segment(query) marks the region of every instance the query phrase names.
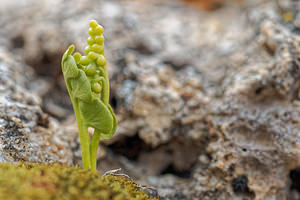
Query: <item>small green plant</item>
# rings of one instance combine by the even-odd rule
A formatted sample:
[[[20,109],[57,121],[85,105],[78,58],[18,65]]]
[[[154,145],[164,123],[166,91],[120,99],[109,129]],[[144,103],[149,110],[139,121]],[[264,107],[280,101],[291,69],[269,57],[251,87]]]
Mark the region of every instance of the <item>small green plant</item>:
[[[87,56],[81,56],[79,52],[72,54],[75,48],[72,44],[62,57],[62,69],[67,88],[71,99],[76,117],[81,147],[83,168],[95,171],[97,166],[96,157],[100,138],[109,139],[114,133],[117,126],[117,121],[113,111],[109,103],[109,83],[108,74],[106,68],[106,61],[104,55],[104,46],[103,27],[94,20],[91,20],[89,24],[90,27],[88,32],[90,36],[87,40],[88,45],[84,51]],[[94,128],[94,132],[91,140],[88,132],[88,127]]]

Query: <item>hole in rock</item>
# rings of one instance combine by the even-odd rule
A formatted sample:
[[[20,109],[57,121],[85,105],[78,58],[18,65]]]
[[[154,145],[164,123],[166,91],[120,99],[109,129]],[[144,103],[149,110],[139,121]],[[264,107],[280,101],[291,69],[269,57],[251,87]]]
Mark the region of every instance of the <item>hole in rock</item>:
[[[261,94],[264,88],[262,87],[260,87],[255,90],[255,94],[259,95],[260,94]]]
[[[11,42],[12,48],[16,49],[14,48],[20,48],[24,47],[25,43],[24,37],[20,35],[18,36],[17,36],[11,39]]]
[[[171,174],[181,178],[187,178],[185,179],[191,178],[192,170],[193,169],[187,170],[189,169],[179,170],[175,168],[173,164],[169,164],[171,165],[168,165],[165,169],[161,171],[160,175],[169,174]]]
[[[248,184],[248,179],[246,175],[240,175],[232,180],[231,183],[232,189],[235,194],[239,195],[243,195],[247,196],[251,198],[253,198],[255,197],[255,193],[249,189]]]
[[[144,141],[139,138],[138,134],[135,134],[135,135],[131,137],[127,137],[122,140],[120,140],[108,146],[114,153],[125,156],[126,157],[130,160],[134,161],[138,161],[137,160],[141,152],[149,151],[152,148],[144,142]]]
[[[112,96],[112,97],[110,101],[111,107],[114,109],[116,109],[118,104],[117,98],[113,95]]]
[[[178,140],[175,137],[170,143],[162,144],[156,147],[152,147],[151,145],[147,144],[137,135],[130,137],[126,137],[112,144],[108,145],[108,147],[114,154],[118,154],[125,157],[138,167],[141,167],[147,169],[147,171],[153,175],[161,175],[170,174],[182,178],[191,178],[194,168],[198,160],[199,155],[201,151],[203,151],[202,147],[198,143],[194,143],[190,141],[183,142]],[[145,166],[145,162],[148,163]]]
[[[300,167],[298,167],[290,171],[289,176],[289,177],[291,181],[290,190],[295,190],[299,192],[300,194]]]

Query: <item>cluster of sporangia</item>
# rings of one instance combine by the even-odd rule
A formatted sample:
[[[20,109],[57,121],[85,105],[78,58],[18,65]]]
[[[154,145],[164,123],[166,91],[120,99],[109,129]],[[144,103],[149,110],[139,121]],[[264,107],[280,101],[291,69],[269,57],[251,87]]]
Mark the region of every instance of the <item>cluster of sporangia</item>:
[[[77,52],[73,54],[73,56],[79,69],[83,70],[87,76],[90,82],[92,91],[98,94],[100,94],[102,88],[102,84],[101,82],[105,72],[104,73],[105,64],[106,66],[106,61],[104,55],[104,38],[102,34],[104,30],[102,26],[98,24],[95,20],[91,20],[89,24],[90,27],[88,32],[90,36],[88,37],[87,41],[88,45],[85,49],[84,51],[86,55],[87,56],[82,56],[81,54]]]

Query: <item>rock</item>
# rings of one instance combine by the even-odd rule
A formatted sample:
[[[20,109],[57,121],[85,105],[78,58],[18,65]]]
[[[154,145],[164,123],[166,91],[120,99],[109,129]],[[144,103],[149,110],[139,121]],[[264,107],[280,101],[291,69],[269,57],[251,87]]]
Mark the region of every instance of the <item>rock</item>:
[[[242,54],[250,54],[242,56],[248,58],[238,71],[232,71],[231,75],[224,79],[224,94],[221,99],[210,102],[208,115],[211,125],[209,134],[213,137],[206,150],[211,156],[208,166],[200,161],[194,175],[194,191],[193,198],[208,199],[290,199],[297,198],[295,179],[291,181],[291,173],[295,172],[293,176],[297,177],[295,170],[299,168],[299,139],[298,135],[299,115],[299,107],[297,103],[299,96],[299,66],[298,62],[299,54],[299,36],[292,31],[288,24],[279,20],[281,15],[271,8],[276,6],[274,2],[270,2],[260,11],[255,8],[248,11],[252,15],[254,11],[257,16],[264,16],[263,21],[256,21],[255,18],[250,18],[248,23],[254,25],[259,28],[258,40],[252,40]],[[266,15],[266,10],[272,12]],[[228,59],[229,64],[234,60]],[[235,57],[235,53],[229,57]]]
[[[5,50],[1,49],[0,52],[0,83],[1,81],[0,102],[0,162],[10,162],[15,163],[20,161],[44,163],[59,163],[71,166],[73,154],[69,145],[69,141],[56,120],[50,117],[42,111],[40,107],[41,103],[41,99],[27,89],[32,84],[31,82],[35,75],[31,68],[20,62]]]
[[[299,38],[299,3],[291,0],[282,1],[262,0],[245,1],[238,3],[232,0],[222,4],[222,8],[212,12],[199,11],[178,0],[154,1],[105,1],[95,4],[91,0],[66,2],[61,0],[55,0],[50,3],[46,1],[27,1],[22,4],[12,0],[1,7],[5,12],[0,12],[0,43],[35,69],[36,73],[52,84],[43,86],[44,90],[34,87],[29,87],[40,94],[43,101],[33,95],[15,93],[14,98],[24,104],[30,119],[36,119],[40,111],[43,125],[46,120],[41,110],[27,111],[30,100],[32,105],[41,105],[46,111],[60,119],[68,119],[60,127],[64,127],[63,134],[68,135],[74,155],[73,160],[78,163],[80,155],[75,118],[67,116],[73,114],[60,73],[60,64],[61,55],[70,43],[74,43],[78,49],[82,49],[88,20],[92,18],[98,19],[105,28],[106,46],[109,63],[108,68],[111,79],[111,102],[116,112],[119,123],[117,133],[112,140],[102,142],[99,152],[100,171],[122,167],[126,173],[144,183],[156,186],[162,199],[296,199],[299,195],[299,131]],[[12,115],[0,123],[14,122],[18,116]],[[24,74],[17,79],[21,84],[24,76],[33,76]],[[29,128],[43,126],[33,122]],[[49,124],[54,120],[49,117]]]

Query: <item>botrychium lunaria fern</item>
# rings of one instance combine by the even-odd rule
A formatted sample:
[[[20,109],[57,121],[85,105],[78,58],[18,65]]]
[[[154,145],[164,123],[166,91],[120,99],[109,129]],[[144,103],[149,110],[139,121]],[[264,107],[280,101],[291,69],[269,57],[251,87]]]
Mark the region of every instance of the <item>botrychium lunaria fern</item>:
[[[70,98],[72,102],[77,122],[82,154],[82,158],[83,168],[86,169],[96,170],[97,166],[97,161],[96,156],[100,138],[107,139],[113,136],[117,126],[117,121],[114,113],[109,103],[109,81],[106,66],[106,60],[104,56],[104,38],[102,34],[104,30],[102,26],[98,24],[96,20],[92,20],[88,23],[90,27],[88,31],[89,36],[87,40],[87,45],[84,51],[86,55],[84,56],[77,52],[73,54],[75,46],[71,45],[62,57],[62,68],[63,74],[69,94]],[[88,132],[88,131],[89,126],[95,129],[91,139]]]

